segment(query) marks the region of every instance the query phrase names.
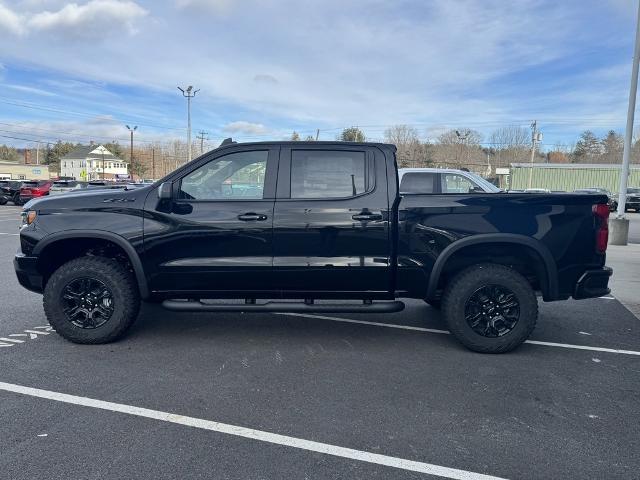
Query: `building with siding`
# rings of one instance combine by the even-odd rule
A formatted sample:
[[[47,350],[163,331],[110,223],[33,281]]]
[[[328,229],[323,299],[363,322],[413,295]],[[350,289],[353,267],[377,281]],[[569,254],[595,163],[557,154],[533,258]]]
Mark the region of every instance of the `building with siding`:
[[[94,144],[87,146],[79,146],[60,159],[60,176],[85,181],[100,179],[111,179],[124,178],[128,176],[128,163],[125,161],[116,157],[107,149],[103,146]]]
[[[595,187],[604,188],[612,192],[618,192],[621,166],[612,164],[579,164],[513,163],[510,168],[509,177],[509,190],[523,190],[529,187],[529,173],[532,177],[531,188],[547,188],[552,191],[571,191],[582,188]],[[628,187],[640,187],[640,165],[631,165]]]
[[[0,180],[48,180],[50,177],[49,167],[47,165],[29,164],[5,161],[0,161]]]

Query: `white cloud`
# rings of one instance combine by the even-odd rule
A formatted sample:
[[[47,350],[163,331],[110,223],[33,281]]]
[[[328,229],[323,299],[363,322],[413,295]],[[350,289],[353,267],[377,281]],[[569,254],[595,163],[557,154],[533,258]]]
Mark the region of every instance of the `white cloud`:
[[[582,2],[555,2],[551,0],[521,0],[516,8],[506,8],[504,0],[350,0],[280,0],[274,3],[255,0],[174,0],[168,3],[149,0],[95,0],[70,3],[59,0],[24,0],[11,6],[13,35],[22,20],[33,29],[1,53],[0,60],[10,65],[28,59],[30,65],[89,83],[89,88],[78,87],[72,98],[81,97],[83,111],[91,100],[96,111],[152,111],[150,123],[182,125],[185,105],[174,87],[192,83],[201,90],[193,105],[194,118],[204,129],[259,135],[357,125],[381,137],[385,125],[396,123],[420,124],[426,127],[495,125],[534,120],[573,112],[615,115],[626,93],[617,87],[619,80],[628,83],[628,67],[612,72],[612,78],[589,84],[583,72],[604,65],[578,66],[575,76],[567,73],[575,60],[626,64],[630,57],[632,20],[622,19],[617,9],[625,0],[591,1],[586,9]],[[140,28],[135,43],[126,35],[109,35],[114,31],[130,31]],[[76,41],[87,32],[100,38],[102,42]],[[135,95],[117,97],[128,87],[134,87]],[[51,86],[64,99],[65,86]],[[565,84],[555,84],[554,78],[564,78]],[[605,46],[611,50],[598,55]]]
[[[38,30],[56,30],[62,33],[85,36],[101,36],[114,27],[124,27],[133,33],[135,20],[148,14],[148,11],[132,1],[114,0],[92,0],[85,4],[69,3],[61,9],[53,12],[45,11],[35,14],[29,18],[28,25]]]
[[[245,121],[235,121],[225,125],[222,130],[231,134],[254,135],[264,135],[270,133],[270,130],[263,125],[258,123],[253,123]]]
[[[22,34],[24,31],[24,26],[21,17],[7,7],[0,3],[0,30],[8,31],[9,33],[16,34]]]
[[[204,11],[209,11],[218,14],[228,13],[230,11],[232,4],[232,0],[176,0],[176,7],[184,9],[194,9]]]
[[[4,87],[8,88],[29,94],[33,94],[43,96],[57,96],[57,94],[50,91],[45,90],[38,88],[21,85],[5,84]]]

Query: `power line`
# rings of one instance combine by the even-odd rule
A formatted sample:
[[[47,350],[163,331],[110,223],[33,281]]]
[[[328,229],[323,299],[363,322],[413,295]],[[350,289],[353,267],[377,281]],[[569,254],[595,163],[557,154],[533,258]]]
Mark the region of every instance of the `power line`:
[[[0,97],[0,103],[3,103],[15,106],[32,109],[52,112],[75,116],[80,116],[92,118],[106,117],[115,124],[118,124],[123,120],[107,114],[82,112],[67,110],[51,107],[45,105],[28,102],[18,102],[11,99],[7,99],[6,97]],[[172,127],[163,125],[138,123],[139,125],[152,128],[172,130],[183,130],[183,127]],[[133,118],[149,118],[144,116],[134,115]]]

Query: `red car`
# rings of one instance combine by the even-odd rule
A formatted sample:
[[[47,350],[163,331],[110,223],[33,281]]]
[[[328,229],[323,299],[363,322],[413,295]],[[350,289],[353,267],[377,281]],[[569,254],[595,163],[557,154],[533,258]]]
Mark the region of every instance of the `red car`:
[[[27,181],[23,182],[20,189],[19,198],[19,203],[23,204],[32,199],[33,198],[37,198],[48,195],[53,181],[41,180],[39,181]]]

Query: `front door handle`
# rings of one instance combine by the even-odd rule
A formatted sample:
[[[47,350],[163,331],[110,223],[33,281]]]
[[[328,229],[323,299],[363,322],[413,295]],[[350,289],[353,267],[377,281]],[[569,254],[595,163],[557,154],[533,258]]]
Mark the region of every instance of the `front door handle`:
[[[353,220],[360,221],[375,221],[382,220],[383,216],[380,214],[376,214],[370,213],[366,214],[360,213],[362,214],[354,214],[352,217]]]
[[[253,213],[248,213],[242,214],[237,216],[237,218],[242,221],[263,221],[267,219],[267,216],[263,214],[259,214]]]

